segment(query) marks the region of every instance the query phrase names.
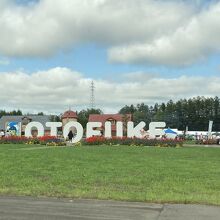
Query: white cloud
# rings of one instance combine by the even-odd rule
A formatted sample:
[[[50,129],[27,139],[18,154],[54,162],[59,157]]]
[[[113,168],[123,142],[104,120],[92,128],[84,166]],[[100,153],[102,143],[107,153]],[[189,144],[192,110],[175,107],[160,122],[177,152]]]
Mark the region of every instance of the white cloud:
[[[42,0],[35,4],[24,6],[14,4],[10,1],[3,0],[0,4],[0,27],[1,31],[0,40],[0,54],[7,56],[46,56],[51,55],[61,49],[69,48],[77,44],[88,42],[93,42],[106,45],[109,49],[109,59],[114,62],[131,63],[141,62],[145,64],[149,63],[165,65],[186,65],[201,59],[205,58],[208,54],[218,52],[220,44],[220,33],[219,28],[220,12],[220,3],[215,3],[209,8],[203,8],[199,12],[195,6],[197,1],[190,1],[179,1],[169,0],[165,1],[159,0],[70,0]]]
[[[19,108],[25,111],[34,112],[42,111],[51,113],[58,112],[56,113],[62,112],[71,106],[74,110],[90,107],[90,87],[92,79],[84,77],[81,73],[76,72],[66,68],[57,67],[46,71],[35,72],[30,75],[24,72],[0,73],[1,82],[0,87],[0,102],[1,108],[6,108],[15,109]],[[187,98],[199,95],[210,96],[214,96],[220,94],[220,77],[195,77],[182,76],[168,79],[161,76],[157,76],[141,80],[133,78],[133,81],[114,82],[110,82],[103,80],[94,80],[96,89],[95,90],[96,107],[102,108],[107,112],[116,112],[122,107],[127,104],[136,104],[142,102],[149,104],[153,104],[156,102],[168,101],[170,99],[176,100],[182,98]],[[130,72],[128,76],[132,75]]]
[[[126,63],[150,63],[157,64],[178,66],[189,65],[199,60],[204,60],[208,55],[220,52],[220,28],[219,24],[220,16],[220,2],[212,5],[207,9],[202,11],[196,15],[192,15],[188,21],[185,25],[179,25],[173,33],[161,35],[160,37],[156,38],[151,42],[136,42],[138,43],[122,46],[118,46],[114,47],[109,50],[109,56],[111,61]]]

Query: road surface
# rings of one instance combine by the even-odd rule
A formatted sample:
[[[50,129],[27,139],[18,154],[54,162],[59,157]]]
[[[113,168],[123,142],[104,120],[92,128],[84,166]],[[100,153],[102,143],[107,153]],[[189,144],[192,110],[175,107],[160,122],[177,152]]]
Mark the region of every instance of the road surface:
[[[0,199],[0,219],[3,220],[187,220],[220,220],[220,207],[199,205],[188,205],[150,204],[142,203],[106,201],[94,200],[76,200],[64,199],[42,198],[20,197],[8,197],[2,196]]]

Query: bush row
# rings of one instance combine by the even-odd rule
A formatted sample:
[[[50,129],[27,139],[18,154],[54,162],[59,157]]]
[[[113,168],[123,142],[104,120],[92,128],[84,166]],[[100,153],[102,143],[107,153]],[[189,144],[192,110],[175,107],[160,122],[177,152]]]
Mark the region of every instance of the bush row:
[[[170,147],[176,147],[181,146],[183,145],[183,141],[179,140],[167,139],[148,139],[130,138],[125,137],[121,138],[107,138],[94,136],[86,139],[83,142],[84,145],[119,145],[138,146],[151,146]]]
[[[164,139],[149,139],[129,138],[125,137],[121,138],[108,138],[95,136],[93,137],[87,138],[81,141],[80,145],[109,145],[109,146],[114,145],[118,145],[139,146],[151,146],[170,147],[176,147],[184,145],[182,144],[184,143],[180,140]],[[62,146],[67,145],[65,141],[56,137],[50,136],[45,136],[37,138],[30,138],[14,136],[9,136],[11,137],[5,137],[0,139],[0,144],[35,144],[51,146]]]
[[[219,139],[209,139],[205,140],[196,140],[195,142],[196,144],[205,145],[215,145],[219,144],[220,139],[219,141]]]
[[[35,138],[31,138],[16,136],[10,136],[8,137],[4,137],[0,139],[0,144],[36,144],[45,145],[58,146],[62,146],[67,144],[62,140],[57,138],[58,137],[50,136],[46,136]]]

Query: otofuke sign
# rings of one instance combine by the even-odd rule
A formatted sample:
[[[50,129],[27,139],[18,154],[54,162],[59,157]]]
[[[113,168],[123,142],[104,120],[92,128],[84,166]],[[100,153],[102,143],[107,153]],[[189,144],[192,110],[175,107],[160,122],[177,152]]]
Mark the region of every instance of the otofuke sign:
[[[72,141],[73,143],[77,143],[78,142],[82,139],[83,135],[83,129],[82,125],[78,122],[69,122],[64,126],[63,130],[63,134],[64,138],[67,138],[69,132],[73,127],[76,131],[76,132],[75,136]],[[147,124],[145,122],[141,122],[137,125],[135,127],[133,122],[128,122],[127,125],[127,137],[131,138],[136,137],[136,138],[140,138],[142,137],[141,132],[142,128],[143,130],[146,125]],[[164,122],[151,122],[149,125],[149,137],[154,138],[159,135],[164,135],[163,127],[164,129],[166,125],[166,123]],[[86,137],[88,138],[94,136],[99,136],[101,135],[101,131],[96,128],[102,128],[102,123],[100,122],[88,122],[86,128]],[[25,131],[25,136],[28,137],[32,137],[32,133],[31,132],[32,128],[37,128],[38,132],[38,137],[43,136],[44,136],[44,126],[39,122],[31,122],[26,126]],[[63,127],[61,122],[47,122],[45,126],[50,128],[50,135],[53,136],[57,136],[57,131],[59,127]],[[106,121],[108,122],[105,122],[104,136],[107,138],[111,138],[112,136],[111,122]],[[116,125],[116,136],[119,137],[123,137],[123,122],[117,122]]]

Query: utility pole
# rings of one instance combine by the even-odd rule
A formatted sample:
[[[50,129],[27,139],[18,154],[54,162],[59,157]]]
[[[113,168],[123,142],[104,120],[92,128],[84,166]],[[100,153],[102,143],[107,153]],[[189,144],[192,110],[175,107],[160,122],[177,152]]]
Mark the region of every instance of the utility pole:
[[[94,95],[95,90],[95,86],[93,80],[91,83],[90,91],[91,89],[90,93],[91,91],[90,101],[90,105],[93,110],[95,107],[95,93]]]

